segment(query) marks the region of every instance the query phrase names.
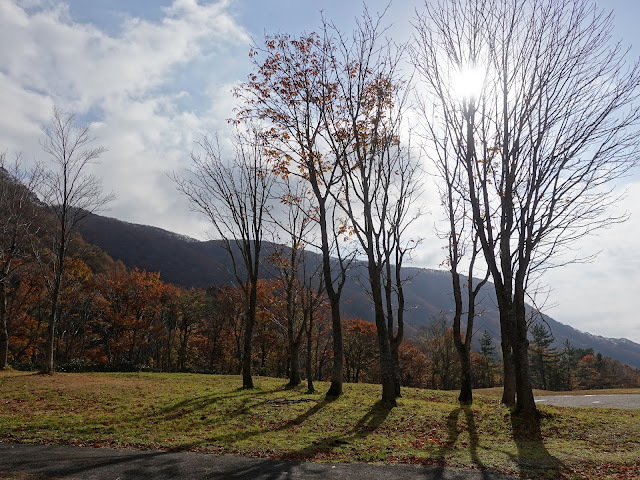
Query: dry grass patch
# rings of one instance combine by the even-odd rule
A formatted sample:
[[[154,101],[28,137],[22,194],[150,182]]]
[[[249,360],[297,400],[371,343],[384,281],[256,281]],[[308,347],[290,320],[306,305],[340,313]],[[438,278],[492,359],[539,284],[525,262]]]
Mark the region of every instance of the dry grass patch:
[[[242,391],[240,377],[184,374],[59,374],[48,376],[12,372],[0,374],[0,441],[120,446],[155,449],[207,451],[317,461],[421,463],[498,471],[531,478],[566,479],[593,478],[640,478],[638,455],[640,448],[640,412],[602,409],[582,409],[541,407],[542,417],[536,422],[520,422],[500,403],[495,391],[477,392],[473,407],[459,407],[455,392],[439,392],[420,389],[404,389],[398,407],[389,411],[379,404],[380,386],[364,384],[345,384],[345,396],[332,401],[325,400],[323,394],[329,386],[319,382],[317,394],[307,394],[304,388],[286,389],[284,379],[256,378],[257,389]]]

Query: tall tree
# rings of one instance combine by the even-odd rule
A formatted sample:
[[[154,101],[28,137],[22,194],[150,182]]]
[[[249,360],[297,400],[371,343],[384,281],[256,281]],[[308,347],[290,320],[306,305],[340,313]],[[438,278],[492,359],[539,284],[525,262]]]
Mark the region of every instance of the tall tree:
[[[279,283],[284,296],[287,326],[286,324],[289,354],[289,386],[297,386],[301,383],[300,364],[300,349],[305,331],[308,327],[308,315],[304,315],[304,294],[303,290],[306,283],[304,276],[306,269],[304,263],[307,259],[306,247],[313,224],[312,218],[313,210],[308,198],[305,194],[305,186],[294,177],[290,177],[282,184],[283,188],[280,203],[286,207],[286,213],[278,212],[272,217],[283,232],[286,247],[276,249],[270,258],[271,263],[276,267]]]
[[[336,106],[337,89],[331,63],[334,47],[332,39],[314,34],[302,35],[299,39],[283,34],[265,37],[263,46],[255,46],[250,54],[255,69],[247,81],[235,91],[236,96],[243,101],[235,119],[240,122],[256,119],[268,123],[263,132],[268,147],[266,151],[276,170],[284,177],[295,175],[304,180],[317,210],[314,219],[320,232],[319,239],[326,294],[330,303],[333,335],[333,368],[328,396],[333,397],[343,394],[343,353],[340,302],[343,287],[346,280],[346,270],[349,259],[345,258],[336,237],[335,205],[332,195],[340,186],[341,168],[327,150],[325,120],[327,113]]]
[[[272,188],[275,178],[264,154],[265,145],[257,130],[250,127],[244,131],[237,129],[235,139],[235,155],[229,160],[225,160],[217,142],[212,143],[206,136],[199,142],[204,154],[191,153],[192,164],[186,177],[173,176],[177,187],[189,200],[193,209],[207,216],[221,240],[232,261],[233,277],[243,290],[245,310],[242,363],[243,388],[250,389],[254,387],[251,371],[252,361],[252,340],[257,310],[257,292],[263,242],[266,231],[266,220]]]
[[[46,233],[51,247],[45,251],[37,250],[36,254],[49,297],[49,316],[44,373],[54,373],[55,333],[60,314],[60,297],[64,284],[70,243],[79,222],[92,213],[102,210],[113,197],[113,194],[104,194],[100,179],[89,172],[90,168],[107,149],[103,146],[92,146],[95,140],[92,136],[89,125],[78,125],[74,114],[66,114],[55,108],[49,124],[43,128],[44,138],[41,143],[44,151],[48,154],[50,165],[44,164],[43,179],[37,190],[41,199],[52,215],[51,221],[47,223],[48,230]]]
[[[451,233],[449,248],[450,252],[450,261],[455,307],[452,332],[461,367],[461,377],[460,392],[458,400],[461,404],[471,404],[473,400],[472,387],[471,344],[473,333],[474,322],[476,315],[476,306],[479,293],[488,280],[489,272],[487,271],[482,279],[475,283],[474,272],[478,252],[478,241],[476,235],[471,243],[470,248],[472,252],[468,268],[468,273],[465,279],[460,273],[459,268],[462,255],[459,233],[454,226]],[[461,328],[462,316],[466,313],[466,330],[463,335]],[[463,303],[463,289],[466,290],[467,305],[465,313]]]
[[[35,204],[36,200],[34,190],[40,178],[39,168],[27,172],[24,168],[20,154],[16,155],[13,161],[7,160],[6,153],[0,153],[0,371],[8,367],[9,337],[8,325],[9,321],[8,298],[9,294],[18,295],[11,290],[12,277],[18,274],[19,269],[29,257],[29,235],[33,234],[36,228],[37,208]]]
[[[611,18],[586,0],[456,0],[425,4],[424,13],[416,19],[417,35],[412,58],[422,78],[426,93],[422,103],[423,118],[438,134],[431,136],[436,149],[447,149],[465,171],[465,182],[456,191],[468,203],[486,261],[492,276],[500,312],[505,370],[512,363],[515,374],[516,391],[502,397],[509,404],[517,397],[516,412],[532,417],[536,413],[529,370],[526,310],[525,302],[532,280],[554,263],[580,260],[560,256],[576,241],[591,232],[625,219],[608,211],[618,198],[612,183],[637,163],[639,109],[636,105],[640,68],[625,62],[625,50],[609,41],[612,27]],[[505,388],[511,384],[505,377]]]
[[[305,367],[307,379],[307,391],[312,394],[315,390],[313,382],[313,356],[314,346],[313,341],[314,337],[313,333],[316,326],[316,318],[327,303],[324,295],[325,283],[322,277],[322,264],[318,265],[313,268],[309,265],[312,262],[302,261],[302,280],[301,299],[302,313],[306,327],[306,356]],[[319,347],[320,339],[318,334],[316,340],[316,352]],[[306,258],[309,253],[305,251],[304,254]]]
[[[406,254],[416,245],[416,241],[407,238],[407,228],[420,214],[415,205],[421,186],[418,166],[409,149],[401,144],[401,130],[406,94],[406,84],[399,70],[405,47],[397,47],[384,38],[383,16],[371,17],[366,9],[352,35],[347,37],[332,25],[325,25],[325,31],[333,32],[336,39],[337,50],[332,59],[332,68],[335,73],[337,93],[336,104],[325,116],[328,138],[333,156],[342,168],[342,188],[336,198],[348,219],[347,226],[366,260],[368,292],[373,303],[378,342],[382,389],[382,402],[389,406],[396,406],[396,397],[400,395],[400,376],[398,350],[404,334],[404,302],[402,266]]]
[[[448,228],[442,234],[448,245],[448,255],[445,263],[449,268],[452,278],[452,288],[455,306],[452,332],[461,367],[461,385],[458,399],[461,404],[471,404],[473,400],[471,362],[471,345],[476,309],[477,298],[482,288],[488,280],[489,272],[487,268],[483,277],[476,285],[475,272],[476,262],[481,251],[477,229],[467,211],[467,205],[458,194],[458,188],[462,182],[460,177],[464,172],[456,158],[451,158],[447,149],[436,149],[435,165],[441,177],[439,188]],[[467,302],[466,311],[466,331],[463,338],[461,327],[463,314],[465,314],[463,293],[466,293]],[[465,279],[460,271],[466,267],[467,274]],[[436,132],[431,130],[431,135],[436,136]]]
[[[543,323],[537,322],[529,329],[532,337],[530,346],[531,358],[530,360],[533,380],[538,380],[539,386],[544,390],[549,390],[549,385],[550,369],[551,365],[557,363],[557,353],[555,348],[550,348],[555,339],[550,330]]]

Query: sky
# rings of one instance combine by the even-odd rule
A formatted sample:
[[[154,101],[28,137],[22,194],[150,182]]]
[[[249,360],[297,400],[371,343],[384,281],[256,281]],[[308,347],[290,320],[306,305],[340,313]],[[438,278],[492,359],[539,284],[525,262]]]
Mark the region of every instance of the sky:
[[[124,221],[152,225],[203,240],[212,229],[205,219],[190,210],[187,201],[177,192],[169,174],[183,171],[189,165],[189,153],[197,148],[195,142],[205,134],[228,133],[227,119],[231,117],[236,103],[230,91],[250,73],[249,48],[266,34],[285,32],[293,35],[316,30],[323,16],[349,31],[363,6],[356,0],[222,0],[218,1],[176,0],[0,0],[0,150],[12,155],[20,151],[27,161],[46,158],[41,148],[42,128],[50,119],[54,106],[75,114],[80,122],[90,124],[98,143],[109,148],[93,171],[102,178],[105,191],[114,191],[118,196],[105,214]],[[542,280],[551,288],[544,313],[580,330],[608,337],[625,337],[640,343],[640,317],[637,313],[640,290],[640,171],[623,181],[628,194],[618,208],[631,214],[629,221],[581,241],[576,247],[583,254],[600,253],[593,263],[567,266],[549,271]],[[636,23],[640,10],[635,0],[609,0],[601,5],[615,14],[613,38],[630,47],[630,62],[640,57],[640,36]],[[437,269],[443,258],[442,242],[432,232],[440,216],[436,205],[420,220],[424,239],[411,265]],[[389,34],[399,42],[410,39],[413,13],[422,3],[416,0],[394,0],[385,17],[390,24]],[[387,6],[387,0],[367,0],[369,11],[381,11]]]

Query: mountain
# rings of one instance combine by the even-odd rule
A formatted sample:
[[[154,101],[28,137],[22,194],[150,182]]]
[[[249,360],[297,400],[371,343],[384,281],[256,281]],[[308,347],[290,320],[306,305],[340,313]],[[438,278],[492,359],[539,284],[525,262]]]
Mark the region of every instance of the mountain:
[[[128,268],[137,267],[149,271],[159,271],[163,281],[189,287],[198,286],[203,287],[214,284],[229,284],[233,282],[229,258],[220,241],[200,241],[155,227],[129,223],[107,217],[91,214],[79,224],[79,232],[85,241],[98,246],[114,259],[121,260]],[[405,314],[408,336],[418,333],[422,327],[429,325],[441,312],[448,313],[453,310],[450,273],[444,271],[407,267],[404,273],[412,280],[405,286],[405,293],[407,310]],[[559,322],[548,316],[543,317],[554,335],[556,346],[560,347],[566,339],[578,348],[589,348],[640,369],[640,345],[627,339],[612,339],[586,333]],[[350,277],[344,288],[342,314],[347,317],[359,317],[373,322],[373,311],[363,286],[366,272],[362,263],[356,263],[349,271]],[[498,309],[492,285],[484,287],[484,296],[478,309],[481,314],[475,321],[474,329],[480,333],[485,330],[498,342],[500,335]],[[267,243],[264,248],[267,255],[279,246]],[[270,276],[267,268],[264,276]]]
[[[229,256],[218,241],[203,242],[155,227],[129,223],[107,217],[91,214],[80,222],[78,231],[86,242],[96,245],[109,254],[112,258],[120,260],[129,268],[137,267],[149,271],[160,271],[162,280],[171,283],[187,286],[207,286],[214,283],[232,283],[232,278],[227,268]]]

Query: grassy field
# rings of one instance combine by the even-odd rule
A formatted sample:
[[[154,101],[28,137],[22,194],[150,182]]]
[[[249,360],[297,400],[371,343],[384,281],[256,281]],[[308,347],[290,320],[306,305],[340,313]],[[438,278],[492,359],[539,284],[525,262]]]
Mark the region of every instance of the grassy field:
[[[512,417],[509,409],[499,404],[499,390],[476,391],[473,407],[459,407],[455,393],[405,388],[398,407],[389,411],[379,405],[380,389],[377,385],[345,384],[345,396],[333,401],[325,401],[323,394],[329,386],[318,382],[318,394],[307,394],[305,388],[286,389],[284,379],[256,378],[257,389],[242,391],[240,377],[181,374],[59,374],[51,376],[17,372],[1,372],[0,377],[0,442],[29,442],[233,453],[264,457],[278,457],[299,460],[343,462],[391,462],[442,465],[464,468],[482,469],[542,479],[640,479],[640,411],[603,409],[541,407],[540,421],[525,424]]]

